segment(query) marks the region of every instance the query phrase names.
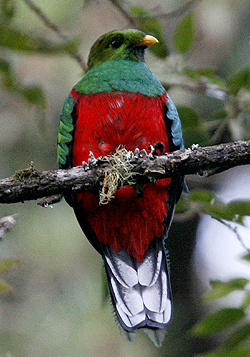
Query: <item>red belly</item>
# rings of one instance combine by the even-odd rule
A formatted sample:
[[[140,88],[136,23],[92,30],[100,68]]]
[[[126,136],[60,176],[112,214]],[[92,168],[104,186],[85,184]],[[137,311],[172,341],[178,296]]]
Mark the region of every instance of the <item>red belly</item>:
[[[80,166],[83,161],[88,161],[90,150],[97,157],[107,155],[121,145],[127,149],[133,151],[137,148],[147,150],[150,144],[161,142],[165,145],[165,151],[169,152],[169,145],[163,115],[164,104],[167,100],[165,95],[160,97],[150,97],[138,94],[123,92],[104,93],[84,95],[72,91],[71,95],[77,99],[76,113],[77,118],[73,149],[73,166]],[[81,203],[83,214],[88,220],[98,238],[101,242],[110,246],[116,252],[123,249],[140,261],[153,238],[162,236],[164,231],[164,219],[167,212],[167,201],[169,194],[170,179],[162,179],[154,183],[146,184],[143,188],[143,196],[139,196],[133,187],[127,186],[119,188],[115,196],[108,204],[100,206],[98,195],[88,191],[77,195]]]

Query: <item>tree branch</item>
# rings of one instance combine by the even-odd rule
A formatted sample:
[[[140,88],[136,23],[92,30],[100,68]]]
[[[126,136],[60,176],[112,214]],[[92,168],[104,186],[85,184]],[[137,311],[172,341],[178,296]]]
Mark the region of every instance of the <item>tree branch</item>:
[[[127,152],[127,162],[129,169],[126,178],[119,181],[117,185],[133,184],[137,183],[142,184],[153,181],[160,178],[169,177],[180,175],[198,174],[208,176],[226,170],[235,166],[250,164],[250,141],[239,141],[204,148],[193,145],[192,148],[184,151],[176,151],[172,153],[156,156],[142,154],[136,155],[131,152]],[[102,157],[96,160],[90,160],[90,167],[77,167],[67,170],[57,170],[38,172],[32,166],[28,169],[17,172],[14,176],[0,180],[0,203],[12,203],[38,199],[43,197],[64,194],[86,190],[100,191],[108,174],[112,173],[112,164],[107,157],[103,158]]]

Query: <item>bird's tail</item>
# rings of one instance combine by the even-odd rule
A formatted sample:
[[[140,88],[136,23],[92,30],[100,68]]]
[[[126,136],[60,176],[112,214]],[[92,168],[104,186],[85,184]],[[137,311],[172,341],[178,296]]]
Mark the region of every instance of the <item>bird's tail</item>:
[[[103,254],[108,282],[112,300],[118,320],[126,335],[131,339],[135,330],[143,328],[156,345],[160,346],[165,334],[165,330],[171,318],[171,309],[172,311],[170,284],[169,281],[168,266],[165,249],[162,240],[158,239],[154,239],[147,251],[142,262],[140,262],[123,250],[116,254],[110,247],[105,245]]]

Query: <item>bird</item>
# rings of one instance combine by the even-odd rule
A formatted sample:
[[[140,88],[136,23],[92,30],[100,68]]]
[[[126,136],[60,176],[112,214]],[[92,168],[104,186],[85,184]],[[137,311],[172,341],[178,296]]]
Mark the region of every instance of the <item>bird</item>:
[[[81,80],[74,86],[64,103],[59,123],[57,145],[57,153],[59,168],[66,169],[79,166],[88,161],[90,153],[96,157],[108,156],[120,147],[133,152],[137,151],[149,154],[149,147],[160,143],[166,153],[184,148],[181,122],[176,107],[163,86],[145,63],[145,50],[159,41],[155,37],[135,29],[109,31],[97,39],[91,48],[87,63],[88,70]],[[172,317],[172,296],[170,284],[168,252],[166,248],[166,241],[174,213],[176,204],[182,192],[184,179],[181,175],[176,177],[159,179],[155,182],[145,183],[139,193],[135,185],[126,185],[118,188],[113,199],[104,205],[100,205],[98,192],[87,191],[76,193],[66,196],[66,200],[73,208],[78,221],[86,237],[103,258],[109,292],[119,326],[128,340],[134,340],[137,330],[142,329],[149,336],[156,346],[162,346],[166,329]]]

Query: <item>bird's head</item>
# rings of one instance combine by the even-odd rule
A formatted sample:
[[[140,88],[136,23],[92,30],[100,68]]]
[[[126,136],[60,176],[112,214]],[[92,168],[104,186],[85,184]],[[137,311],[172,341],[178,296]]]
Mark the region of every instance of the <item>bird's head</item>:
[[[114,60],[129,60],[137,62],[144,62],[144,52],[147,46],[152,45],[158,42],[156,38],[150,35],[148,35],[138,30],[128,29],[126,30],[117,30],[109,32],[105,34],[98,38],[91,48],[88,60],[88,69],[90,69],[101,63]]]

